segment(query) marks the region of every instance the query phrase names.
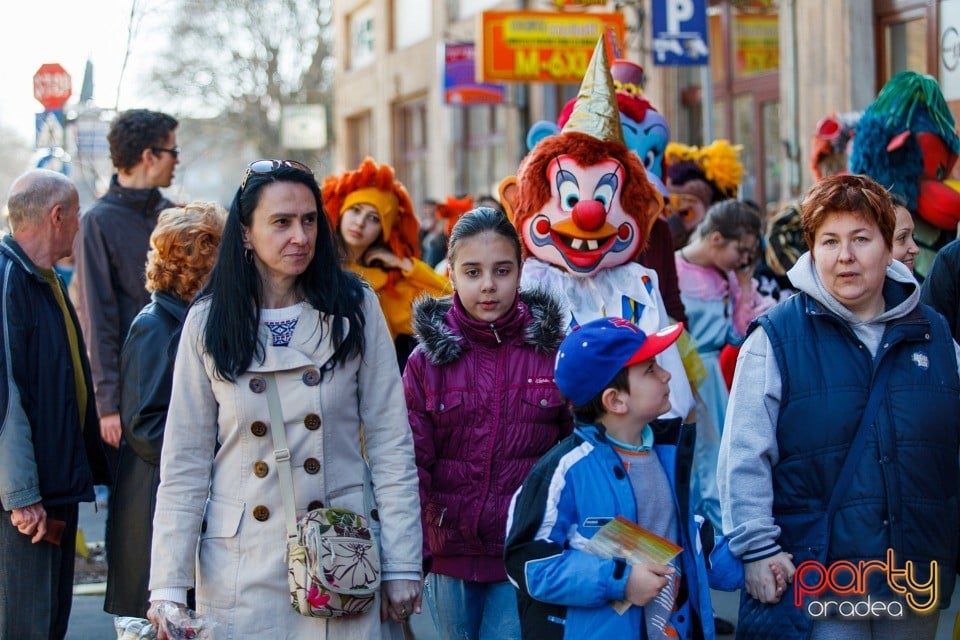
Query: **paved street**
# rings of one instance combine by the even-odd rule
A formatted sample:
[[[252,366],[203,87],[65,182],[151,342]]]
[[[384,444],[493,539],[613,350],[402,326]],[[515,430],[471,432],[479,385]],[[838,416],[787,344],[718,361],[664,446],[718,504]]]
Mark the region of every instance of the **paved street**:
[[[113,617],[103,611],[103,596],[102,591],[97,595],[75,595],[73,599],[73,607],[67,640],[110,640],[116,638],[112,622]],[[80,515],[80,525],[88,542],[102,540],[105,517],[105,512],[95,513],[92,503],[81,504]],[[737,593],[713,592],[714,605],[718,615],[732,621],[736,620],[738,597]],[[428,613],[426,610],[421,616],[413,616],[412,626],[416,640],[439,640]],[[937,636],[937,640],[951,640],[951,633],[954,619],[959,609],[958,602],[959,598],[954,596],[951,608],[942,614]]]

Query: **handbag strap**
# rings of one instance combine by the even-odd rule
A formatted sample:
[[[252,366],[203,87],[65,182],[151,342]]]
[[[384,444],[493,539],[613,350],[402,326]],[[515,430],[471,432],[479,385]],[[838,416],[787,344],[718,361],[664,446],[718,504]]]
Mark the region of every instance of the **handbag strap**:
[[[887,383],[892,367],[892,358],[884,358],[879,365],[869,397],[853,440],[849,448],[832,494],[827,510],[828,518],[830,522],[841,501],[845,495],[853,478],[855,470],[865,448],[868,434],[868,425],[872,424],[879,408],[886,390]]]
[[[285,520],[288,538],[292,539],[297,537],[297,525],[293,486],[293,480],[290,462],[290,452],[288,448],[285,433],[285,424],[281,408],[276,380],[273,372],[266,372],[265,377],[265,387],[271,423],[271,432],[275,448],[274,455],[276,460],[285,515]]]
[[[271,425],[271,431],[275,449],[274,454],[278,470],[288,538],[294,538],[298,536],[292,472],[290,462],[290,455],[285,434],[285,424],[280,403],[279,394],[274,372],[266,372],[265,377],[265,386]],[[373,491],[371,473],[368,462],[364,460],[363,494],[364,510],[364,517],[369,517],[376,504]]]

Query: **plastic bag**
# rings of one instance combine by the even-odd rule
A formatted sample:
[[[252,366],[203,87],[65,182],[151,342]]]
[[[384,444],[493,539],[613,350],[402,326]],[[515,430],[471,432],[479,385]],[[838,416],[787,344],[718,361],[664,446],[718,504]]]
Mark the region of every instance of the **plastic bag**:
[[[209,616],[201,616],[186,607],[168,602],[161,605],[158,613],[170,638],[174,640],[214,640],[217,626],[215,619]]]
[[[118,640],[156,640],[156,631],[152,623],[145,619],[134,617],[117,617],[113,619]]]

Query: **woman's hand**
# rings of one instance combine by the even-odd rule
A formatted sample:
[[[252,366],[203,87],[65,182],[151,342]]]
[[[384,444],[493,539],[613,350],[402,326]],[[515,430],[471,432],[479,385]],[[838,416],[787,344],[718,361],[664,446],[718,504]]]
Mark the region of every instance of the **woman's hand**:
[[[387,269],[399,269],[405,272],[410,272],[413,268],[413,262],[408,258],[400,258],[386,247],[382,246],[375,246],[368,249],[363,256],[361,262],[368,266],[375,266],[374,263],[379,262]]]
[[[743,263],[735,270],[736,278],[741,291],[748,295],[752,292],[753,287],[752,282],[758,262],[755,256],[749,262]]]
[[[167,632],[166,624],[166,620],[172,613],[186,608],[186,605],[167,600],[151,601],[151,605],[147,613],[147,617],[153,625],[156,631],[157,636],[157,640],[170,640],[170,636]]]
[[[625,590],[624,598],[632,604],[642,607],[655,598],[667,584],[676,570],[672,567],[663,564],[647,563],[632,566]]]
[[[391,580],[382,582],[381,603],[381,622],[385,622],[388,617],[396,622],[401,622],[407,619],[413,613],[420,614],[422,601],[422,580]]]
[[[745,578],[745,585],[749,594],[762,603],[773,604],[779,602],[786,589],[786,582],[792,582],[795,570],[792,560],[792,555],[782,551],[774,556],[744,564]]]

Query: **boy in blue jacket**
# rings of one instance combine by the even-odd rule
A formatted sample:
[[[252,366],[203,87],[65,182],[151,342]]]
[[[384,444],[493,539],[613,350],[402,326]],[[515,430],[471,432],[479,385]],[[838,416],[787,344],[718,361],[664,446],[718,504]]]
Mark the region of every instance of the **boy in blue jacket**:
[[[695,428],[678,420],[656,420],[669,409],[669,373],[659,366],[654,357],[678,339],[683,325],[673,325],[650,336],[621,318],[601,318],[574,329],[560,345],[554,378],[560,390],[573,403],[577,426],[574,433],[550,450],[533,469],[513,499],[508,516],[505,562],[510,579],[517,588],[523,638],[615,638],[619,639],[714,638],[714,623],[703,549],[698,538],[701,519],[693,517],[689,508],[689,484]],[[620,515],[684,549],[669,565],[651,564],[628,565],[623,559],[604,559],[585,550],[585,544],[603,525]],[[624,600],[633,605],[620,615],[610,603]],[[736,588],[737,575],[727,587]]]

